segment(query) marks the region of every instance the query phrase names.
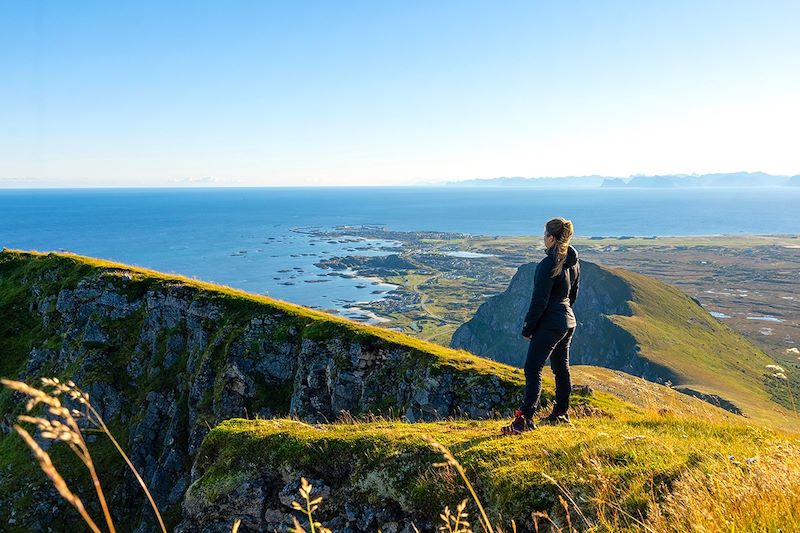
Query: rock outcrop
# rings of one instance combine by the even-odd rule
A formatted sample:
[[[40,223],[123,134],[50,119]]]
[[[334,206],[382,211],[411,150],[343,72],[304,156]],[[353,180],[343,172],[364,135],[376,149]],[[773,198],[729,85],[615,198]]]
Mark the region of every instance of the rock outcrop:
[[[581,272],[580,294],[575,303],[574,310],[578,323],[571,345],[571,362],[616,369],[657,382],[674,380],[674,376],[669,369],[640,357],[640,348],[634,336],[608,317],[616,315],[632,316],[630,302],[633,293],[630,284],[609,270],[591,262],[580,260]],[[522,323],[531,299],[536,262],[520,266],[505,292],[487,299],[479,308],[474,316],[454,332],[450,345],[521,368],[524,364],[529,342],[521,337]]]

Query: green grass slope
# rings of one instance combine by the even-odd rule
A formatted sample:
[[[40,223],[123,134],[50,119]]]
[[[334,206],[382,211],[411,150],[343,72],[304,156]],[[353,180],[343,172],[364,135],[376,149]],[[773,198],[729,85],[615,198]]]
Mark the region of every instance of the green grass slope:
[[[452,349],[391,330],[358,322],[282,300],[176,274],[171,274],[117,262],[69,253],[27,251],[4,248],[0,254],[0,336],[3,340],[2,349],[13,356],[0,358],[0,375],[10,375],[18,368],[23,357],[27,357],[31,344],[41,332],[41,326],[34,317],[28,316],[23,305],[27,302],[28,280],[41,277],[37,273],[46,272],[52,287],[41,287],[44,291],[55,293],[62,287],[74,287],[80,279],[92,275],[102,275],[116,280],[132,294],[143,294],[152,286],[178,283],[198,289],[203,296],[224,305],[226,315],[249,315],[258,310],[271,309],[281,312],[288,320],[295,319],[307,329],[306,334],[311,337],[339,336],[372,338],[413,349],[426,363],[436,366],[442,365],[483,374],[493,374],[505,379],[516,379],[514,369],[506,365],[499,365],[463,350]]]
[[[284,301],[188,277],[75,254],[3,249],[0,255],[0,344],[4,354],[0,361],[0,375],[13,377],[22,367],[32,346],[47,341],[42,324],[27,312],[25,305],[29,279],[42,279],[42,271],[51,287],[40,286],[39,290],[55,293],[61,287],[74,287],[82,277],[98,274],[116,280],[132,295],[143,294],[153,285],[178,283],[197,288],[203,296],[224,304],[226,314],[246,316],[266,307],[276,310],[301,325],[305,335],[312,337],[339,336],[379,339],[387,343],[411,348],[421,362],[434,366],[446,366],[479,374],[497,375],[503,380],[522,384],[524,380],[521,370],[476,356],[464,350],[452,349],[391,330],[365,324]],[[724,324],[705,313],[698,313],[699,306],[678,289],[648,277],[622,269],[609,269],[631,286],[633,316],[609,315],[610,319],[634,335],[644,358],[673,369],[678,378],[677,387],[730,399],[748,415],[774,425],[789,428],[796,427],[797,421],[790,410],[773,403],[765,386],[771,373],[765,366],[775,362]],[[4,398],[6,393],[0,390],[0,404]],[[622,394],[625,387],[618,387],[617,393]]]
[[[641,350],[640,356],[658,365],[669,368],[675,376],[675,387],[682,391],[714,395],[732,402],[748,416],[782,427],[794,427],[799,421],[791,410],[791,403],[787,391],[773,391],[774,381],[768,378],[775,372],[766,367],[776,362],[741,335],[707,313],[679,289],[650,277],[619,268],[608,268],[631,286],[632,298],[629,304],[633,312],[632,316],[612,315],[608,318],[634,336]]]
[[[434,366],[446,366],[475,373],[497,375],[505,381],[524,384],[524,377],[519,369],[391,330],[354,321],[280,300],[188,277],[75,254],[3,249],[0,255],[0,343],[4,355],[0,360],[0,375],[13,376],[21,369],[32,346],[47,340],[41,323],[25,309],[28,279],[40,279],[43,271],[53,287],[39,287],[43,291],[56,292],[61,287],[74,287],[82,277],[99,274],[116,280],[132,295],[145,293],[152,285],[178,283],[196,288],[206,297],[224,304],[227,315],[249,315],[265,306],[280,312],[303,326],[304,334],[313,337],[338,336],[371,338],[411,348],[421,362]],[[622,269],[609,269],[631,285],[633,316],[613,315],[608,317],[632,333],[641,347],[641,356],[673,369],[680,378],[677,388],[686,388],[731,399],[749,415],[778,426],[794,428],[797,421],[788,410],[772,402],[764,384],[771,373],[766,368],[771,359],[728,327],[706,313],[698,313],[698,306],[678,289],[648,277]],[[601,388],[614,373],[607,373],[595,378],[593,382]],[[631,388],[617,387],[614,393],[620,395]],[[0,390],[0,404],[4,398],[8,393]],[[596,369],[587,374],[602,372]]]

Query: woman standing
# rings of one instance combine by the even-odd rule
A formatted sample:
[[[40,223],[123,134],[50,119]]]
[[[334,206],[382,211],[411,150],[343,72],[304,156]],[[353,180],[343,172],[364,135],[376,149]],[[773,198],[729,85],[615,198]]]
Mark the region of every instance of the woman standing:
[[[568,412],[571,389],[569,366],[569,346],[577,323],[572,308],[578,293],[580,272],[577,251],[569,244],[574,233],[572,221],[561,218],[553,218],[545,224],[544,241],[547,256],[537,264],[532,298],[522,329],[522,336],[530,341],[524,370],[526,379],[525,393],[523,403],[515,413],[515,420],[502,428],[502,434],[515,434],[537,427],[532,418],[539,405],[541,390],[541,373],[548,356],[556,383],[555,404],[549,416],[540,419],[540,423],[558,423],[569,422]]]

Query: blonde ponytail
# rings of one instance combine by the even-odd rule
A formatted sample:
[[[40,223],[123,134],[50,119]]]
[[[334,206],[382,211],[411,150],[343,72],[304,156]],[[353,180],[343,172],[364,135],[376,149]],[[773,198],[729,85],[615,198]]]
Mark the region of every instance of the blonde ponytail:
[[[556,238],[555,249],[555,264],[551,273],[551,277],[559,276],[562,271],[567,255],[571,239],[574,233],[573,225],[571,221],[563,218],[555,218],[548,221],[546,225],[546,232]]]

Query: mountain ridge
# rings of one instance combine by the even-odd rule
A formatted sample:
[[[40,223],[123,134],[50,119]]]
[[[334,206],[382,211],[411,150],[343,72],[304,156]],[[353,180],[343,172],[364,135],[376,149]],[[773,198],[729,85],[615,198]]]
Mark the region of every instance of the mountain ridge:
[[[485,178],[451,181],[446,182],[445,186],[468,186],[472,187],[491,186],[508,186],[542,188],[635,188],[678,188],[711,187],[772,187],[793,186],[798,184],[798,175],[774,175],[758,171],[754,172],[741,172],[698,174],[632,175],[627,177],[594,175],[586,176],[542,177],[507,177]]]
[[[571,360],[575,363],[613,368],[660,383],[670,382],[677,389],[724,406],[734,412],[743,413],[780,426],[792,423],[788,415],[789,405],[779,406],[764,385],[775,361],[745,338],[711,315],[695,300],[675,287],[650,277],[620,268],[607,267],[580,259],[582,276],[580,293],[575,305],[575,314],[579,322],[571,344]],[[528,343],[520,337],[521,323],[533,289],[533,274],[537,263],[529,263],[519,267],[505,291],[488,299],[478,309],[473,317],[454,332],[449,345],[516,366],[523,366]]]
[[[282,524],[292,516],[273,489],[287,490],[298,480],[284,477],[305,472],[334,476],[342,496],[382,475],[373,462],[363,462],[359,453],[377,446],[367,426],[349,425],[353,416],[389,417],[377,449],[403,453],[405,439],[428,428],[444,439],[459,432],[476,442],[498,433],[496,416],[507,417],[520,400],[524,380],[520,370],[470,354],[286,302],[181,276],[69,253],[49,253],[3,249],[0,260],[0,375],[30,381],[46,375],[74,379],[91,397],[150,488],[170,527],[179,526],[181,531],[207,531],[205,523],[227,509],[231,514],[218,523],[219,531],[230,530],[229,518],[256,513],[251,524],[263,524],[268,510]],[[658,431],[685,432],[689,421],[702,429],[697,439],[718,439],[717,434],[734,435],[740,453],[753,453],[757,432],[741,429],[741,418],[664,387],[603,368],[575,366],[574,420],[585,431],[623,436],[653,417]],[[39,471],[21,440],[10,432],[11,417],[23,408],[6,388],[0,392],[0,459],[0,521],[8,531],[73,530],[81,524]],[[119,529],[141,532],[154,530],[152,516],[121,461],[106,440],[91,443]],[[300,442],[297,430],[314,436],[309,443],[316,456],[288,455],[277,485],[259,485],[265,478],[251,469],[254,449],[262,449],[264,458],[289,451],[280,442]],[[56,445],[50,452],[63,475],[88,491],[88,480],[80,477],[80,466]],[[385,516],[387,525],[399,516],[416,516],[400,504],[414,492],[414,473],[384,503],[401,515]],[[200,451],[214,449],[219,439],[204,444],[212,431],[218,436],[240,426],[220,450],[230,465],[210,465]],[[362,501],[348,528],[375,522],[383,505]],[[425,472],[424,462],[431,456],[416,446],[411,464]],[[259,431],[272,427],[265,442],[248,440],[251,429]],[[543,401],[552,401],[553,382],[546,374]],[[534,504],[550,508],[554,494],[547,488],[545,500]],[[326,431],[354,435],[342,441],[331,439]],[[351,520],[343,502],[337,519]],[[356,467],[352,479],[343,473],[349,463]],[[230,504],[222,507],[208,495],[222,498]],[[266,418],[226,423],[244,416]],[[448,417],[467,417],[463,424]]]

